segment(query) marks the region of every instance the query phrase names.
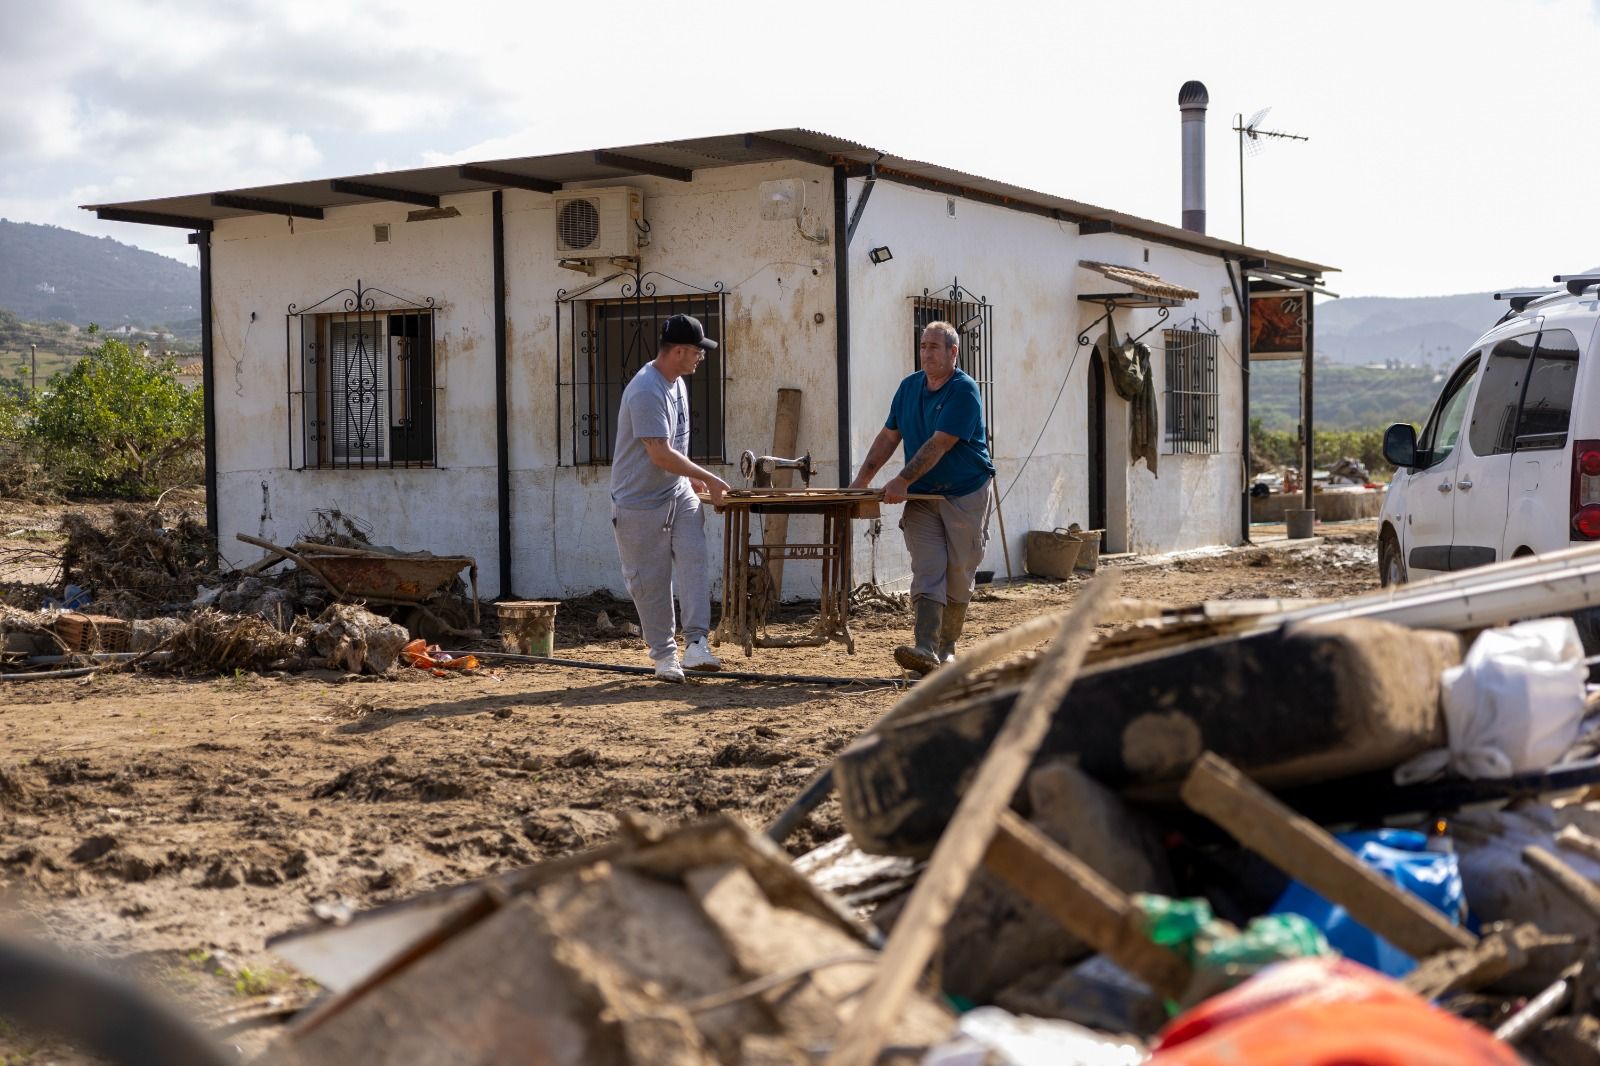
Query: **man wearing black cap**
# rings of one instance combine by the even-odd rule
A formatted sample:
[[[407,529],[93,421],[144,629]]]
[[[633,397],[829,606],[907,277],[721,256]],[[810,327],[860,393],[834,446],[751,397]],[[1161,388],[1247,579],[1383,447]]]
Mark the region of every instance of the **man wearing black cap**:
[[[682,682],[685,670],[719,670],[722,664],[709,650],[710,594],[702,511],[696,491],[704,491],[719,503],[728,484],[689,459],[690,412],[683,378],[694,373],[716,341],[708,339],[699,320],[679,313],[665,320],[656,358],[643,366],[628,384],[621,397],[611,479],[614,533],[625,581],[640,618],[641,628],[659,679]],[[687,646],[681,660],[675,640],[674,591],[682,605]]]

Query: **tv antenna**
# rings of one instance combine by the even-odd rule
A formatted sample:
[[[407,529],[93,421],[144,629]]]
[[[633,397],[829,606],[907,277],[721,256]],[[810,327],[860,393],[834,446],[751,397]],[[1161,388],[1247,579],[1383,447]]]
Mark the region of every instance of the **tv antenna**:
[[[1307,141],[1309,137],[1282,131],[1261,128],[1261,123],[1272,108],[1268,107],[1256,112],[1246,123],[1241,113],[1236,114],[1233,129],[1238,135],[1239,151],[1240,225],[1240,244],[1245,244],[1245,204],[1244,159],[1247,149],[1252,158],[1265,149],[1267,138]]]

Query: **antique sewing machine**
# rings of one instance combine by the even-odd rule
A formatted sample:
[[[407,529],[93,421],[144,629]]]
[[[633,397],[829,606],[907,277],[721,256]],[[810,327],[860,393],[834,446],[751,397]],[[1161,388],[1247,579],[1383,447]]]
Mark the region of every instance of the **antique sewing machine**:
[[[756,456],[751,450],[745,450],[740,457],[740,471],[751,488],[773,488],[773,473],[778,470],[796,470],[807,488],[816,471],[809,453],[794,459],[771,456]]]

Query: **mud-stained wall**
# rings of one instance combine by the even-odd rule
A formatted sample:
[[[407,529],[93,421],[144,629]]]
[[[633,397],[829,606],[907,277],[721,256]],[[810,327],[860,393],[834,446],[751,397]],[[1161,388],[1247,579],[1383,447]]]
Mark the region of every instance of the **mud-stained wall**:
[[[622,592],[610,527],[609,467],[557,465],[571,450],[557,421],[557,298],[594,280],[556,263],[551,197],[510,189],[504,193],[512,504],[513,589],[498,588],[490,192],[443,198],[460,216],[408,223],[405,205],[376,204],[330,209],[324,221],[256,217],[220,222],[212,234],[221,548],[234,564],[258,557],[232,535],[242,531],[285,542],[307,527],[316,508],[335,508],[371,523],[373,540],[406,548],[476,555],[485,595],[564,596],[600,587]],[[1107,390],[1108,546],[1111,550],[1164,551],[1238,540],[1240,414],[1237,316],[1224,323],[1220,312],[1232,299],[1222,261],[1112,233],[1081,238],[1073,225],[885,182],[878,183],[851,247],[851,456],[858,464],[882,422],[896,383],[913,368],[911,297],[959,282],[993,304],[994,426],[1004,522],[1014,571],[1021,574],[1024,533],[1088,520],[1086,383],[1089,349],[1076,338],[1102,311],[1076,297],[1118,288],[1077,263],[1090,258],[1148,269],[1202,294],[1171,317],[1174,325],[1197,317],[1220,335],[1218,454],[1174,456],[1162,441],[1158,477],[1128,459],[1128,405]],[[832,229],[831,174],[800,162],[701,170],[690,184],[641,176],[589,184],[639,187],[650,232],[642,263],[661,296],[722,286],[727,291],[725,455],[770,451],[777,389],[799,388],[804,396],[797,451],[813,454],[822,486],[848,481],[854,472],[838,470],[833,232],[824,243],[805,239]],[[288,305],[305,308],[359,280],[408,301],[436,301],[437,469],[292,470],[290,388],[300,371],[286,366]],[[761,219],[758,184],[770,178],[798,178],[807,192],[802,223]],[[894,585],[908,572],[895,509],[887,509],[876,561],[879,580]],[[818,568],[798,564],[786,570],[786,594],[814,595]],[[1151,309],[1117,312],[1119,331],[1138,333],[1157,322]],[[790,523],[790,540],[817,540],[818,522],[797,518]],[[857,537],[856,572],[864,579],[872,559],[867,536]],[[996,520],[985,567],[1005,572]],[[721,520],[707,515],[711,559],[721,559]],[[596,287],[586,298],[617,297],[624,278]],[[874,266],[867,254],[888,245],[894,258]],[[389,224],[389,242],[374,242],[375,223]],[[1157,332],[1156,384],[1166,385]],[[737,484],[735,465],[718,471]],[[852,204],[863,186],[851,180]]]
[[[1219,394],[1218,454],[1176,456],[1162,439],[1156,478],[1142,460],[1129,466],[1128,405],[1107,388],[1107,537],[1109,549],[1153,552],[1239,541],[1241,411],[1237,314],[1224,324],[1221,309],[1233,302],[1222,260],[1115,234],[1080,236],[1072,224],[880,181],[868,203],[851,249],[852,453],[858,464],[882,424],[898,380],[914,369],[911,343],[914,296],[947,288],[954,280],[991,303],[995,458],[1012,569],[1021,575],[1025,532],[1089,522],[1087,375],[1091,345],[1078,345],[1078,335],[1104,312],[1101,306],[1080,302],[1079,295],[1126,290],[1077,264],[1084,259],[1142,268],[1199,291],[1200,298],[1171,313],[1171,324],[1188,323],[1194,315],[1220,335],[1217,374]],[[880,583],[904,585],[909,571],[895,509],[886,509],[876,562]],[[1117,311],[1118,332],[1138,334],[1157,322],[1155,310]],[[1158,329],[1145,339],[1152,344],[1163,438],[1165,432],[1165,376]],[[991,520],[985,568],[1006,572],[998,521]],[[869,540],[859,538],[855,564],[860,577],[871,563]],[[867,251],[888,245],[894,258],[873,266]],[[860,195],[861,181],[851,181],[851,203]]]
[[[373,540],[405,548],[476,555],[484,596],[501,595],[498,579],[491,193],[444,197],[459,217],[407,223],[408,206],[387,204],[330,209],[322,222],[255,217],[219,223],[213,236],[214,321],[217,351],[219,503],[222,550],[236,564],[260,553],[233,539],[240,530],[286,543],[307,527],[316,508],[335,508],[371,523]],[[815,235],[832,227],[831,174],[823,168],[787,162],[699,172],[691,184],[637,176],[588,185],[629,185],[643,190],[650,244],[642,250],[643,267],[662,296],[721,286],[727,291],[725,452],[732,465],[713,468],[736,485],[738,453],[771,451],[777,389],[790,386],[804,392],[798,450],[815,456],[821,484],[837,484],[833,245],[807,240],[794,220],[762,220],[757,186],[768,178],[799,178],[806,189],[805,232]],[[563,596],[603,586],[622,593],[610,523],[609,466],[557,466],[558,450],[572,454],[557,424],[556,294],[582,288],[595,280],[557,265],[550,196],[511,189],[504,193],[510,422],[513,592],[522,596]],[[300,426],[291,424],[289,389],[300,384],[298,365],[286,372],[286,309],[292,303],[304,308],[358,280],[407,300],[437,303],[437,469],[292,470],[290,438],[298,461]],[[816,567],[793,566],[785,589],[799,596],[816,594]],[[812,519],[790,524],[790,540],[817,539],[821,530]],[[721,559],[721,519],[706,515],[712,560]],[[616,297],[625,278],[598,287],[585,298]],[[390,242],[374,243],[375,223],[389,223]]]
[[[240,530],[286,544],[310,525],[315,509],[335,508],[370,523],[372,540],[408,549],[476,554],[492,595],[495,564],[494,370],[489,197],[476,195],[444,199],[460,216],[408,223],[409,206],[385,203],[329,209],[323,221],[257,216],[217,223],[213,236],[213,322],[216,365],[219,549],[235,564],[258,559],[260,550],[235,540]],[[436,301],[437,469],[292,470],[291,439],[297,464],[303,447],[298,400],[291,411],[290,388],[300,388],[298,327],[289,330],[288,305],[306,309],[342,289],[353,289],[359,279],[363,287],[380,289],[406,302]],[[388,223],[389,242],[375,241],[374,224]],[[343,311],[345,295],[318,310]],[[377,305],[392,306],[381,294]]]
[[[640,255],[659,296],[690,293],[720,284],[727,290],[725,428],[726,466],[709,466],[732,484],[742,484],[736,461],[745,448],[764,455],[771,451],[778,388],[799,388],[803,394],[797,451],[813,453],[821,485],[837,484],[833,245],[806,240],[794,220],[762,220],[757,187],[768,179],[797,178],[804,182],[806,207],[802,225],[813,236],[832,227],[831,175],[827,170],[793,162],[698,171],[690,184],[643,176],[588,186],[626,184],[643,190],[650,244]],[[506,192],[506,249],[508,289],[514,584],[519,595],[566,595],[602,586],[623,593],[612,534],[608,466],[555,466],[559,447],[570,457],[570,416],[557,423],[557,293],[578,290],[608,273],[603,265],[595,280],[559,266],[554,256],[554,210],[549,196],[513,190]],[[817,594],[817,568],[796,565],[786,573],[785,590],[804,596]],[[720,571],[722,518],[705,514],[712,569]],[[819,539],[820,524],[798,518],[790,524],[790,540]],[[584,299],[616,297],[627,276],[585,293]],[[575,307],[569,303],[560,311],[565,323]],[[565,363],[568,338],[558,346]]]

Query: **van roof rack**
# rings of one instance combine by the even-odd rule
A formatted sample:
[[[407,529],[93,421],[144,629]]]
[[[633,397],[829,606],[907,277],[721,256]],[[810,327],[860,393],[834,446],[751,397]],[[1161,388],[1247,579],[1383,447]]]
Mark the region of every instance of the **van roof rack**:
[[[1507,300],[1510,305],[1510,313],[1521,313],[1531,302],[1561,291],[1558,289],[1549,288],[1545,289],[1533,289],[1500,291],[1493,294],[1495,300]]]
[[[1552,280],[1559,284],[1564,284],[1568,292],[1576,297],[1582,295],[1586,289],[1600,283],[1600,273],[1582,273],[1584,274],[1561,275],[1554,276]]]

